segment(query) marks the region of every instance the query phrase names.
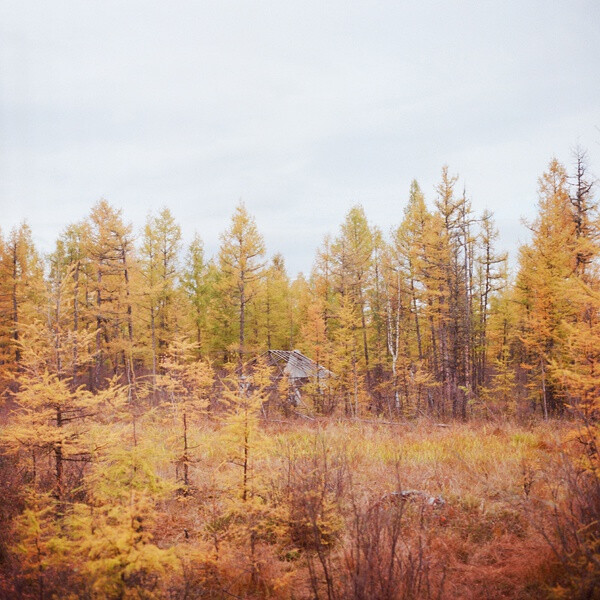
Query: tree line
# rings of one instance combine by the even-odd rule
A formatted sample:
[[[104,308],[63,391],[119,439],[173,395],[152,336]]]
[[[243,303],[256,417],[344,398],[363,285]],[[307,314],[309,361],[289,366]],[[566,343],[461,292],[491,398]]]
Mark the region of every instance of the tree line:
[[[476,215],[466,194],[458,190],[458,178],[444,167],[430,207],[417,182],[413,181],[399,224],[386,233],[370,224],[362,206],[351,207],[335,236],[327,236],[319,249],[310,276],[289,277],[281,254],[267,258],[264,241],[252,216],[241,202],[235,209],[215,257],[208,259],[198,235],[184,248],[181,230],[167,207],[149,217],[139,234],[106,199],[98,202],[85,220],[69,225],[58,238],[53,253],[41,258],[26,224],[11,230],[0,242],[0,381],[6,393],[15,392],[24,371],[23,344],[38,344],[48,356],[50,372],[73,388],[99,393],[112,377],[136,390],[141,382],[155,393],[171,346],[184,338],[194,345],[193,356],[218,370],[244,362],[268,349],[299,349],[337,376],[308,386],[305,403],[310,412],[356,416],[368,413],[396,418],[430,415],[465,419],[474,414],[557,414],[576,404],[590,402],[598,388],[598,278],[599,232],[598,209],[584,151],[576,152],[574,173],[553,159],[539,181],[538,215],[529,225],[532,240],[519,248],[517,273],[510,277],[506,253],[498,252],[498,233],[490,211]]]

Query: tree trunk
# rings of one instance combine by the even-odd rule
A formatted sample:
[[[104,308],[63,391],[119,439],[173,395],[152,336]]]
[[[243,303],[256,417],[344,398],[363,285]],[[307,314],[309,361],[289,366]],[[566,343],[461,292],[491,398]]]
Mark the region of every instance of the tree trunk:
[[[17,279],[18,275],[17,260],[17,243],[15,242],[13,246],[13,274],[12,272],[13,279],[12,298],[13,320],[13,339],[15,347],[15,358],[17,365],[21,360],[21,351],[19,345],[19,323],[18,300],[18,290]]]
[[[78,297],[79,289],[79,279],[80,261],[77,261],[73,275],[74,284],[73,299],[73,331],[74,335],[73,354],[73,359],[72,382],[73,388],[77,388],[77,373],[78,351],[78,343],[77,339],[79,316],[79,301]]]
[[[96,335],[96,362],[94,374],[94,391],[99,388],[100,373],[102,364],[102,317],[101,313],[102,309],[102,292],[101,288],[102,282],[102,274],[100,265],[99,264],[97,276],[97,300],[96,298],[97,309],[96,324],[97,328]]]
[[[184,479],[184,483],[186,495],[189,487],[189,469],[188,444],[188,440],[187,433],[188,429],[187,424],[187,415],[185,411],[183,412],[184,444],[183,465]]]
[[[242,366],[244,359],[245,333],[245,311],[246,307],[245,286],[245,276],[243,270],[240,276],[240,305],[239,328],[239,365]]]
[[[153,394],[154,400],[156,397],[156,387],[157,365],[157,351],[156,336],[155,313],[153,304],[150,309],[151,334],[152,354],[152,374]]]

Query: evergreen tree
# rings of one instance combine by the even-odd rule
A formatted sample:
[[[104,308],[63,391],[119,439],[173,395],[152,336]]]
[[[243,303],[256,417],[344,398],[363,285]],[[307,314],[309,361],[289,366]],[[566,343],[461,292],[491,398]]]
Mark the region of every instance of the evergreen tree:
[[[181,422],[181,452],[179,462],[182,466],[184,493],[188,492],[190,485],[189,469],[192,459],[190,452],[190,430],[208,408],[208,396],[213,384],[213,374],[210,365],[194,359],[198,347],[179,336],[171,342],[162,361],[162,368],[163,374],[159,377],[158,386],[166,392],[167,398],[164,404],[169,413],[173,414],[174,418]]]
[[[134,249],[133,245],[132,226],[123,222],[120,210],[116,210],[105,200],[101,200],[91,210],[90,221],[89,252],[93,281],[89,291],[92,297],[88,310],[91,318],[95,319],[96,343],[95,353],[96,355],[91,384],[95,390],[101,385],[103,376],[111,372],[115,374],[122,365],[130,378],[133,368],[133,332],[131,276]]]
[[[367,314],[370,308],[367,304],[368,294],[371,284],[371,271],[374,246],[374,239],[373,232],[368,223],[364,210],[361,206],[355,206],[350,210],[341,226],[339,235],[335,240],[332,246],[332,250],[336,279],[335,284],[337,292],[350,301],[359,319],[362,339],[362,354],[364,358],[364,367],[366,375],[367,386],[370,387],[370,368]]]
[[[176,295],[178,272],[178,257],[181,239],[181,230],[167,208],[163,208],[157,216],[149,216],[146,223],[140,255],[140,259],[143,282],[143,287],[141,292],[142,306],[148,316],[147,321],[149,330],[153,384],[155,385],[159,362],[176,331],[177,300]]]
[[[289,349],[290,339],[290,310],[289,306],[290,284],[286,271],[283,257],[277,253],[265,269],[263,281],[252,305],[253,319],[257,324],[258,334],[254,347],[262,349]]]
[[[37,317],[37,308],[43,304],[44,290],[42,263],[33,243],[31,231],[28,225],[24,223],[18,227],[13,228],[5,241],[0,240],[0,364],[5,378],[18,367],[22,357],[20,345],[21,332],[24,325],[29,324]]]
[[[190,306],[190,315],[194,335],[200,354],[207,352],[207,339],[208,317],[207,312],[210,299],[210,291],[208,283],[208,266],[205,260],[203,243],[199,235],[195,235],[189,246],[185,261],[182,279],[182,286]]]
[[[336,403],[334,383],[330,378],[323,379],[320,366],[332,372],[334,359],[332,349],[332,344],[328,338],[325,320],[325,309],[323,301],[317,297],[309,304],[301,332],[301,348],[316,364],[316,378],[304,387],[305,394],[311,399],[314,410],[319,413],[330,413],[335,407]]]
[[[523,367],[527,370],[527,384],[532,402],[539,403],[545,417],[561,409],[562,401],[559,383],[551,372],[550,366],[552,362],[560,359],[566,333],[562,322],[572,320],[573,307],[565,292],[565,283],[573,273],[576,266],[576,245],[575,224],[572,217],[566,169],[554,158],[550,163],[548,169],[539,180],[538,216],[531,226],[532,242],[520,248],[519,269],[516,286],[517,300],[520,305],[520,324],[524,355]]]
[[[256,295],[263,276],[264,263],[262,259],[265,253],[264,242],[258,231],[254,218],[250,216],[244,205],[240,203],[236,208],[232,217],[230,226],[221,236],[221,246],[219,252],[219,264],[222,274],[220,289],[224,301],[235,302],[235,313],[237,318],[238,338],[239,344],[237,349],[238,363],[242,364],[247,350],[246,345],[247,313],[248,305]]]

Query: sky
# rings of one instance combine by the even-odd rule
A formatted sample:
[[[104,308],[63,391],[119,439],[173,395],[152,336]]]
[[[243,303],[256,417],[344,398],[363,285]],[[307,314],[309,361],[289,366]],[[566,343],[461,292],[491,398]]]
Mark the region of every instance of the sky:
[[[64,226],[84,218],[99,199],[104,197],[140,230],[148,214],[167,206],[181,225],[186,242],[198,231],[208,254],[213,255],[240,199],[255,218],[270,253],[282,252],[290,273],[308,272],[325,233],[335,234],[349,208],[361,203],[371,223],[387,233],[401,221],[411,181],[417,179],[431,205],[444,163],[460,177],[459,190],[465,189],[476,212],[494,211],[503,247],[512,252],[528,237],[522,220],[534,217],[538,179],[553,156],[570,166],[575,145],[587,148],[591,173],[600,174],[600,4],[597,0],[409,1],[162,0],[0,1],[0,227],[5,232],[26,219],[41,251],[49,252]]]

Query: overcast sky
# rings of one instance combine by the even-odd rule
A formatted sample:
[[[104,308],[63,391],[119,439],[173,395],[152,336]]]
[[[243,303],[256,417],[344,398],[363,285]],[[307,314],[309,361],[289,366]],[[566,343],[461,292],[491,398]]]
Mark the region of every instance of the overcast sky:
[[[443,163],[459,174],[477,212],[489,207],[496,215],[504,246],[512,250],[526,235],[519,218],[534,215],[537,181],[552,155],[569,164],[571,148],[578,143],[588,149],[593,172],[600,173],[600,1],[466,1],[227,1],[0,0],[0,223],[4,232],[26,219],[41,250],[50,251],[57,235],[67,224],[83,218],[98,199],[106,198],[140,229],[148,212],[167,205],[180,223],[187,241],[196,229],[212,255],[238,201],[243,198],[264,236],[270,253],[283,252],[291,273],[310,270],[316,249],[326,232],[335,233],[349,207],[361,202],[371,222],[386,231],[401,219],[411,179],[418,179],[430,203]]]

